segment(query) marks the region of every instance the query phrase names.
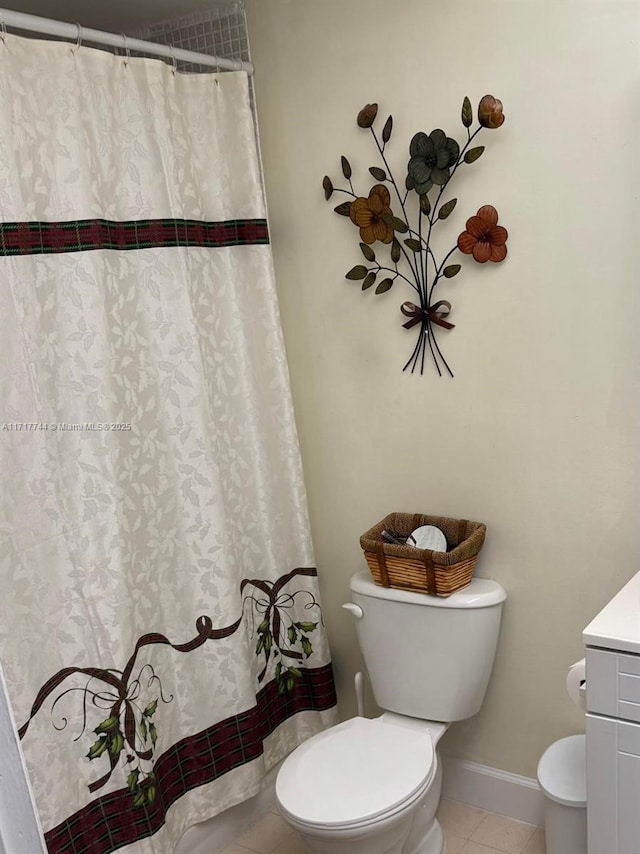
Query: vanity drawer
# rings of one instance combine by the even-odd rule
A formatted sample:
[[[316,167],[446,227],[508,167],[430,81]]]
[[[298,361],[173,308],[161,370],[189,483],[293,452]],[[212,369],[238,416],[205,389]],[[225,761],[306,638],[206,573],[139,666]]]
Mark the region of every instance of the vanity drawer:
[[[635,655],[588,647],[586,651],[586,703],[588,712],[624,719],[640,723],[640,655]]]

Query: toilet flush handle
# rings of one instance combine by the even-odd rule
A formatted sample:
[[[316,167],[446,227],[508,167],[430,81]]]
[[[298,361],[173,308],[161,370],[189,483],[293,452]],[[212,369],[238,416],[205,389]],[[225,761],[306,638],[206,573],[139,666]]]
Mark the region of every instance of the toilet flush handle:
[[[352,603],[345,603],[341,607],[348,611],[357,619],[362,619],[364,615],[363,609],[359,605]]]

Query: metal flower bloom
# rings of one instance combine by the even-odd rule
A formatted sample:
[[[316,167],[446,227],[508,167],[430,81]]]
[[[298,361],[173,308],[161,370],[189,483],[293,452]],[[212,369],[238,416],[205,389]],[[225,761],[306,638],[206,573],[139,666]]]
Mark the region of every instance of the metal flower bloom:
[[[481,126],[490,129],[498,129],[504,122],[503,106],[502,102],[491,95],[485,95],[481,100],[478,107],[478,120]]]
[[[476,215],[466,221],[466,230],[459,235],[457,242],[458,249],[465,254],[472,254],[474,259],[481,264],[487,261],[499,262],[505,259],[507,252],[506,242],[509,234],[506,229],[498,225],[498,212],[492,205],[485,205],[480,208]]]
[[[443,130],[437,128],[428,135],[419,131],[412,139],[410,145],[410,153],[411,157],[408,164],[408,176],[414,188],[419,195],[427,194],[434,184],[442,186],[448,181],[450,174],[450,168],[456,164],[460,153],[459,145],[454,139],[447,137]]]
[[[368,104],[358,113],[357,120],[358,126],[362,128],[370,128],[375,120],[378,110],[378,103]]]
[[[383,217],[392,216],[389,190],[382,184],[373,185],[368,198],[360,197],[356,198],[350,205],[349,216],[353,223],[359,227],[361,240],[366,244],[371,244],[378,240],[386,244],[392,243],[394,233],[394,228],[386,223]]]

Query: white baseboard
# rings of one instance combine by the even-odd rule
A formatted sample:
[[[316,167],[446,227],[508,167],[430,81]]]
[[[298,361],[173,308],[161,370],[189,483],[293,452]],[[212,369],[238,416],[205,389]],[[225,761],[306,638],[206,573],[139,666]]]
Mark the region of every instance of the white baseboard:
[[[520,821],[543,827],[543,814],[544,796],[535,780],[468,761],[443,755],[443,785],[442,796],[463,802]]]

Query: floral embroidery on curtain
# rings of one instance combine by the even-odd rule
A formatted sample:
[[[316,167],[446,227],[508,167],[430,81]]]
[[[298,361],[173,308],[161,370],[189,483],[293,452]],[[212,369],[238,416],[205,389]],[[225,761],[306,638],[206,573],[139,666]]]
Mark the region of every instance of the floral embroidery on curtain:
[[[119,791],[97,800],[45,835],[49,851],[110,852],[140,837],[140,822],[149,835],[161,827],[171,804],[190,789],[210,781],[263,754],[263,740],[288,717],[303,710],[332,708],[336,701],[331,665],[302,671],[295,665],[310,657],[314,649],[310,637],[320,623],[315,620],[296,621],[292,614],[298,594],[306,600],[305,609],[321,610],[314,596],[305,590],[289,590],[289,583],[299,575],[315,577],[316,569],[295,569],[273,583],[256,579],[242,581],[244,619],[251,621],[250,637],[258,637],[255,654],[265,660],[257,681],[263,682],[271,658],[275,662],[275,679],[257,694],[255,707],[181,741],[160,757],[154,755],[158,734],[156,712],[174,700],[174,695],[164,696],[161,674],[150,664],[140,664],[138,657],[145,647],[154,644],[166,645],[186,655],[209,641],[231,636],[240,628],[243,616],[227,627],[215,629],[210,618],[202,615],[196,622],[197,635],[185,643],[175,644],[160,633],[142,635],[123,670],[73,666],[59,671],[40,688],[27,722],[19,728],[19,737],[24,739],[32,719],[51,696],[52,717],[57,703],[72,692],[82,707],[82,729],[72,740],[91,742],[86,758],[92,760],[106,759],[110,768],[87,786],[91,794],[106,786],[122,759],[128,772],[126,792]],[[88,677],[77,687],[67,687],[73,677]],[[66,717],[58,723],[53,718],[52,725],[60,731],[67,728]],[[104,823],[104,836],[97,840],[95,829]],[[101,712],[107,716],[92,728]],[[138,807],[146,807],[143,820],[139,812]]]

